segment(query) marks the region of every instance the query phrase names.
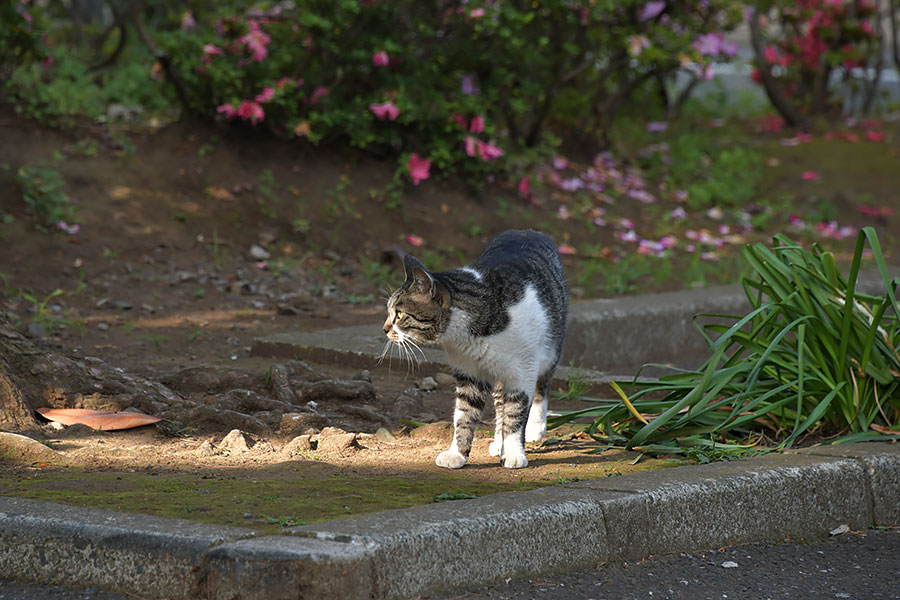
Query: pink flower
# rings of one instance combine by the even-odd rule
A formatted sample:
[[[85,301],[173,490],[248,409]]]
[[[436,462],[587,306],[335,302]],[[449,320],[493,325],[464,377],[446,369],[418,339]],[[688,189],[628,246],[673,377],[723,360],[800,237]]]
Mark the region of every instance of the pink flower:
[[[423,245],[424,241],[422,237],[418,235],[414,234],[409,234],[405,236],[405,240],[411,245],[416,247],[420,247]]]
[[[260,104],[265,103],[272,99],[274,96],[274,89],[271,87],[265,86],[262,92],[255,97],[255,101]]]
[[[525,177],[520,180],[517,186],[517,190],[522,197],[526,198],[530,197],[531,193],[530,188],[530,177]]]
[[[465,136],[464,141],[465,151],[468,156],[473,157],[476,155],[476,147],[480,140],[471,136]]]
[[[650,42],[646,35],[634,35],[629,37],[627,41],[629,54],[633,57],[639,56],[644,49],[650,47]]]
[[[249,22],[250,27],[250,31],[246,34],[239,38],[239,42],[246,45],[251,52],[253,59],[261,63],[267,55],[267,51],[266,47],[271,39],[270,36],[261,30],[257,21],[251,19]]]
[[[213,55],[222,55],[222,50],[215,45],[210,43],[208,43],[203,46],[203,53],[208,56]]]
[[[389,57],[386,51],[382,50],[374,53],[372,57],[372,61],[374,66],[379,67],[387,66],[390,61]]]
[[[196,26],[196,22],[192,12],[188,10],[184,12],[181,18],[181,22],[180,27],[184,31],[192,29]]]
[[[660,14],[666,7],[666,2],[663,0],[649,1],[643,8],[639,16],[639,21],[646,21],[654,18]]]
[[[469,13],[470,17],[474,19],[478,19],[484,16],[486,11],[482,8],[477,8],[475,9],[474,9]]]
[[[399,108],[390,101],[380,104],[370,104],[369,108],[375,115],[378,119],[383,120],[387,119],[392,121],[396,120],[399,115]]]
[[[577,253],[577,250],[572,246],[568,244],[561,244],[558,248],[558,252],[562,255],[573,255]]]
[[[881,142],[885,140],[885,136],[884,132],[870,130],[866,132],[866,137],[869,141],[874,142]]]
[[[479,133],[484,131],[485,122],[483,116],[476,116],[472,118],[470,126],[470,131],[473,133]]]
[[[722,35],[714,32],[710,32],[699,36],[693,45],[694,49],[698,51],[702,55],[717,55],[722,53],[724,39]]]
[[[477,142],[478,152],[484,162],[490,162],[504,155],[503,150],[491,142],[486,143],[479,140]]]
[[[318,86],[313,92],[310,97],[310,104],[317,104],[320,99],[328,95],[331,91],[325,86]]]
[[[465,117],[459,113],[454,113],[451,118],[451,120],[461,127],[459,128],[466,129],[467,126]]]
[[[223,104],[217,107],[217,113],[224,115],[227,118],[232,118],[236,115],[236,111],[232,104]]]
[[[678,207],[670,212],[669,215],[670,218],[679,220],[687,218],[688,214],[682,207]]]
[[[559,170],[563,170],[567,168],[569,163],[565,157],[559,156],[555,156],[552,160],[552,164],[554,169]]]
[[[801,179],[805,181],[817,181],[819,178],[819,173],[815,171],[810,170],[804,171],[801,175]]]
[[[430,176],[429,170],[432,163],[427,159],[420,158],[416,152],[410,155],[407,165],[407,168],[412,179],[414,185],[418,185],[422,181],[428,179]]]
[[[262,107],[258,102],[243,101],[237,110],[236,115],[246,120],[250,120],[255,123],[264,120],[264,112]]]

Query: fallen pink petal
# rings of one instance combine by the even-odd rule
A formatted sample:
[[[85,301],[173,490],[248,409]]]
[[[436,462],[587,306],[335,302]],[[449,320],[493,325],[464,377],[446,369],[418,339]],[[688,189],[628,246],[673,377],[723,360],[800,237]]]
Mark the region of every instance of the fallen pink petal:
[[[405,236],[405,240],[410,244],[416,247],[420,247],[423,245],[424,241],[422,237],[418,235],[413,234],[409,234]]]
[[[577,250],[572,246],[568,244],[561,244],[558,248],[559,253],[563,255],[573,255],[577,253]]]
[[[817,181],[819,178],[819,173],[815,171],[810,170],[804,171],[801,175],[801,179],[805,181]]]

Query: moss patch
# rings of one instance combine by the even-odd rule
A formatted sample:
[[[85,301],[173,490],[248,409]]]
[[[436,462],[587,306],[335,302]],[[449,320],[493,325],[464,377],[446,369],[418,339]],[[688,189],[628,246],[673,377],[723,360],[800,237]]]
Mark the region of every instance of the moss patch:
[[[271,532],[282,527],[431,503],[441,498],[482,496],[505,491],[526,490],[582,479],[603,477],[659,468],[673,464],[662,460],[646,460],[634,466],[620,453],[600,462],[548,462],[542,465],[540,457],[535,457],[539,467],[518,471],[508,471],[495,465],[471,465],[464,470],[452,472],[429,468],[414,472],[383,472],[379,469],[349,468],[312,461],[297,461],[256,469],[205,469],[191,472],[175,471],[130,472],[126,471],[93,471],[80,468],[55,469],[49,468],[0,473],[0,494],[88,507],[247,527]]]

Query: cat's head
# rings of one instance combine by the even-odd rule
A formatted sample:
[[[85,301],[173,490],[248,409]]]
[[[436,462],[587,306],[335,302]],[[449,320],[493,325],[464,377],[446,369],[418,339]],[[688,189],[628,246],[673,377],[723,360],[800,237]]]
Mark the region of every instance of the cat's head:
[[[451,299],[449,291],[414,257],[407,254],[404,258],[406,278],[405,283],[391,295],[387,303],[388,314],[382,330],[391,341],[401,345],[407,342],[418,344],[429,344],[437,342],[449,324]]]

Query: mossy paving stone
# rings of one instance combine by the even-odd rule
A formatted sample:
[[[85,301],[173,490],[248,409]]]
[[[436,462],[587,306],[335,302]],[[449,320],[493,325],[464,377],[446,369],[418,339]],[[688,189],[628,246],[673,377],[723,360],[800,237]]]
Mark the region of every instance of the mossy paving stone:
[[[0,464],[0,494],[82,506],[239,526],[272,532],[282,527],[430,503],[440,496],[481,496],[500,492],[531,489],[583,479],[611,476],[671,466],[672,461],[643,459],[632,465],[638,454],[612,451],[601,454],[586,454],[587,442],[576,440],[528,451],[530,466],[522,470],[503,470],[487,452],[488,438],[477,440],[469,465],[454,472],[439,468],[432,462],[441,445],[427,441],[415,441],[407,437],[396,443],[365,442],[367,447],[349,457],[319,456],[286,460],[273,452],[265,462],[247,452],[243,466],[238,457],[215,456],[163,467],[151,464],[143,468],[133,468],[134,462],[111,462],[98,467],[85,460],[86,449],[80,448],[67,467]]]

